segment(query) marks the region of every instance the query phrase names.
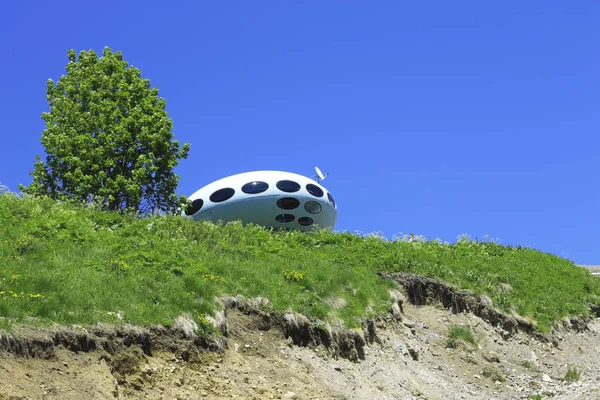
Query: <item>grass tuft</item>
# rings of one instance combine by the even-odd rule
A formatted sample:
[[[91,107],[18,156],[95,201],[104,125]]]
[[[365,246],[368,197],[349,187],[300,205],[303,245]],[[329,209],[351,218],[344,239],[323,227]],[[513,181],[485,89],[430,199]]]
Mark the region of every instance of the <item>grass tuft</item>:
[[[458,347],[459,343],[464,342],[473,345],[475,344],[475,340],[469,328],[458,325],[451,325],[449,328],[449,333],[446,342],[447,347],[454,348]]]
[[[522,366],[527,369],[531,369],[535,366],[534,365],[533,361],[529,360],[526,360],[522,362]]]
[[[564,379],[569,382],[574,382],[579,380],[581,376],[581,371],[578,370],[577,367],[573,366],[568,366],[568,370],[567,371]]]

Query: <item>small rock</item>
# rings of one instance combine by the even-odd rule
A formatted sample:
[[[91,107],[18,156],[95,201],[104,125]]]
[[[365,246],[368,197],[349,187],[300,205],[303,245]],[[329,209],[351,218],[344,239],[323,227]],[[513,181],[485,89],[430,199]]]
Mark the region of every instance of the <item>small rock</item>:
[[[414,328],[416,326],[416,322],[415,322],[409,320],[405,320],[404,322],[403,320],[403,324],[407,327],[410,328]]]
[[[403,354],[401,355],[407,356],[409,355],[409,351],[407,347],[404,343],[398,341],[394,343],[395,348],[401,352]]]
[[[415,345],[410,347],[409,346],[408,350],[413,360],[418,361],[420,349],[418,345]]]
[[[492,351],[491,351],[488,353],[483,355],[484,359],[488,361],[489,362],[499,363],[500,361],[498,354]]]
[[[337,371],[342,371],[342,370],[341,366],[340,366],[336,364],[337,365],[333,365],[333,369]]]
[[[392,314],[395,319],[399,321],[401,321],[403,317],[402,314],[401,308],[400,307],[397,303],[393,303],[392,306]]]
[[[480,380],[481,380],[481,376],[476,374],[472,376],[474,377],[473,378]]]
[[[552,380],[552,379],[549,375],[545,374],[543,374],[542,379],[545,382],[551,382]]]
[[[297,399],[297,396],[295,392],[289,391],[288,393],[287,391],[283,397],[285,399]]]

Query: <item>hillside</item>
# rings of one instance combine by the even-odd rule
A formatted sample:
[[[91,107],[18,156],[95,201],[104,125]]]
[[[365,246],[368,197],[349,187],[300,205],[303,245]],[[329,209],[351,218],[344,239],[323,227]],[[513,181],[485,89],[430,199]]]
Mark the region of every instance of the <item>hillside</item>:
[[[24,373],[23,382],[54,387],[43,396],[68,398],[66,388],[81,379],[81,387],[90,397],[121,396],[160,397],[160,385],[168,395],[190,398],[187,378],[210,398],[241,397],[262,385],[269,396],[282,397],[293,391],[298,398],[372,398],[375,389],[396,399],[406,395],[436,398],[436,389],[446,396],[469,386],[464,398],[477,398],[480,389],[507,399],[524,386],[512,381],[535,367],[529,375],[550,376],[540,386],[521,391],[524,396],[543,388],[553,395],[551,384],[566,373],[564,348],[583,372],[585,383],[595,380],[596,360],[584,358],[594,352],[595,320],[600,302],[600,281],[567,260],[529,248],[505,246],[461,237],[455,244],[405,237],[390,241],[378,236],[347,233],[271,231],[255,226],[198,224],[177,216],[144,217],[99,211],[94,207],[4,194],[0,194],[0,348],[5,354],[0,365],[1,378]],[[342,383],[326,373],[341,372],[347,384],[364,379],[364,389],[354,385],[353,393],[335,389]],[[448,342],[456,325],[474,336],[474,346],[460,339]],[[364,374],[377,375],[372,365],[389,372],[379,386]],[[0,396],[19,398],[27,386],[0,392]],[[480,375],[487,365],[508,383]],[[547,357],[546,361],[531,360],[531,346],[539,346],[537,357]],[[203,381],[207,377],[223,390],[218,393]],[[261,369],[269,369],[274,376],[260,381]],[[78,378],[69,375],[69,368],[79,368]],[[497,361],[486,359],[490,352],[500,354]],[[39,375],[27,377],[28,370],[38,368]],[[571,389],[561,383],[554,394]],[[252,376],[252,363],[256,363],[259,375]],[[279,390],[265,388],[278,380]],[[238,376],[244,371],[249,375],[246,382]],[[72,399],[83,394],[75,389]],[[414,374],[402,373],[408,366]],[[584,385],[580,390],[596,390]],[[254,393],[255,398],[269,397]]]

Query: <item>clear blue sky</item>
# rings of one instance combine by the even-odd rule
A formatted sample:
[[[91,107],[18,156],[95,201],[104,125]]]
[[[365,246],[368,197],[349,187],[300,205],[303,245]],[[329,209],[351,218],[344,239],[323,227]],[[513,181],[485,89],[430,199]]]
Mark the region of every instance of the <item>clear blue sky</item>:
[[[276,1],[191,2],[75,1],[4,2],[1,8],[0,40],[1,112],[0,181],[14,191],[19,183],[29,184],[35,154],[45,154],[39,142],[44,125],[39,115],[49,109],[44,96],[46,79],[58,80],[65,70],[68,49],[102,51],[104,45],[123,52],[125,60],[137,67],[166,100],[176,139],[192,143],[191,155],[176,168],[181,178],[179,192],[188,195],[213,180],[240,172],[263,169],[283,170],[311,176],[315,164],[331,174],[324,184],[334,195],[339,206],[337,230],[381,231],[388,237],[400,232],[453,241],[462,233],[481,238],[487,235],[505,244],[529,246],[587,264],[600,264],[600,50],[600,3],[593,1],[461,2],[439,1]]]

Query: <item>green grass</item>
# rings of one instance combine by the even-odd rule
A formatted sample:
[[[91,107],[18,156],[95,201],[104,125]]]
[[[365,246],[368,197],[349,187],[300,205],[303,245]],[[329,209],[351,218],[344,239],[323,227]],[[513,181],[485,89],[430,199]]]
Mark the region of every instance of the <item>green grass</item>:
[[[535,366],[534,365],[533,361],[529,360],[526,360],[522,362],[522,365],[524,368],[531,369]]]
[[[446,343],[447,347],[456,348],[460,342],[464,342],[473,345],[475,344],[475,340],[469,328],[457,325],[451,325],[449,328],[448,339],[447,337]]]
[[[0,197],[0,329],[13,324],[94,324],[99,322],[149,325],[158,323],[168,325],[180,314],[189,313],[199,322],[216,311],[215,297],[239,294],[248,297],[261,296],[269,299],[274,309],[281,311],[292,310],[337,326],[355,327],[365,318],[388,311],[392,302],[388,293],[393,283],[379,277],[376,272],[409,272],[443,280],[458,288],[488,295],[497,307],[534,319],[542,331],[566,315],[587,315],[589,303],[600,304],[600,281],[568,260],[527,248],[502,246],[494,243],[462,239],[453,244],[420,240],[384,240],[376,235],[364,236],[349,233],[272,231],[256,226],[243,227],[238,222],[222,226],[196,222],[177,216],[158,216],[143,218],[131,215],[100,211],[92,207],[62,203],[46,199],[24,198],[5,192]],[[512,291],[497,290],[501,283],[510,283]]]
[[[581,371],[576,368],[578,367],[572,366],[568,366],[568,370],[567,371],[564,379],[569,382],[574,382],[579,380],[581,376]]]

